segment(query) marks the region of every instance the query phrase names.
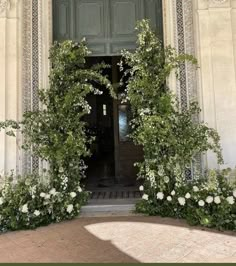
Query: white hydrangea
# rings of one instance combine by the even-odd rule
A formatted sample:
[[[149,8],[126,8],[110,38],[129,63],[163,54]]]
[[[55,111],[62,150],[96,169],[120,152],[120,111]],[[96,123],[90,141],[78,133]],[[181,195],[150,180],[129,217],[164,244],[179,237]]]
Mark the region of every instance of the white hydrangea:
[[[139,188],[140,191],[144,191],[144,186],[141,185]]]
[[[50,194],[46,194],[45,197],[45,199],[50,199]]]
[[[21,212],[24,213],[28,213],[28,205],[26,204],[24,204],[21,209]]]
[[[215,199],[211,196],[209,196],[206,198],[206,202],[209,204],[211,204],[214,200]]]
[[[236,188],[233,192],[233,195],[236,199]]]
[[[221,200],[219,196],[215,196],[217,197],[214,197],[214,201],[216,204],[220,204],[221,202]]]
[[[40,197],[45,198],[46,194],[47,193],[41,192],[40,195]]]
[[[167,199],[167,201],[170,201],[168,202],[172,201],[172,197],[170,196],[168,196]]]
[[[186,193],[185,197],[186,199],[190,199],[191,197],[190,193]]]
[[[149,196],[147,194],[143,194],[142,199],[147,200],[148,200]]]
[[[78,189],[77,189],[80,194],[82,192],[82,188],[79,186],[78,185]]]
[[[2,196],[1,198],[0,196],[0,205],[2,205],[4,201]]]
[[[49,191],[49,195],[50,194],[54,196],[57,194],[57,193],[55,188],[53,188]]]
[[[172,192],[171,192],[172,197],[173,196],[177,193],[173,190]]]
[[[193,186],[193,190],[194,192],[198,192],[199,190],[200,189],[196,186]]]
[[[156,197],[158,197],[156,198],[161,200],[165,197],[164,196],[163,192],[158,192]]]
[[[75,198],[76,197],[76,193],[75,192],[71,192],[70,194],[71,198]]]
[[[35,210],[34,213],[35,216],[39,216],[40,215],[40,211],[39,210]]]
[[[179,196],[178,201],[181,206],[184,206],[186,202],[185,198],[184,197],[180,197]]]
[[[199,206],[203,207],[205,204],[205,202],[203,200],[199,200],[198,203]]]
[[[73,211],[74,207],[72,204],[71,204],[67,206],[67,211],[69,214]]]
[[[233,196],[230,196],[226,198],[227,202],[231,205],[232,205],[236,202],[235,201]]]

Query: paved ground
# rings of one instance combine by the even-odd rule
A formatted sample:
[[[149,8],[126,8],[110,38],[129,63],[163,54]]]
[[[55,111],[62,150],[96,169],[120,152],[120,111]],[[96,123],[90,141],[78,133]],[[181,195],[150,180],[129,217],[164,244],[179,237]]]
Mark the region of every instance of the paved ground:
[[[71,221],[40,228],[33,231],[29,231],[13,232],[0,235],[0,262],[236,262],[236,234],[228,232],[224,233],[211,230],[204,230],[198,227],[189,227],[182,221],[153,217],[130,216],[128,217],[81,218]]]

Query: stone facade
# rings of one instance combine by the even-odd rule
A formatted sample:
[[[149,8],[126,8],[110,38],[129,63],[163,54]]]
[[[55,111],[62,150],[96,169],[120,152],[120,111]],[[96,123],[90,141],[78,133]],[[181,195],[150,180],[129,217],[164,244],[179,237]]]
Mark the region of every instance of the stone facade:
[[[220,134],[225,162],[224,167],[234,167],[236,163],[236,106],[236,76],[235,72],[236,62],[236,0],[164,0],[163,6],[164,42],[174,47],[180,52],[185,52],[193,54],[198,58],[200,67],[197,71],[189,64],[181,65],[179,81],[172,75],[169,80],[169,85],[179,97],[181,108],[186,108],[189,100],[198,99],[202,108],[202,119],[212,127],[216,128]],[[49,63],[48,56],[48,51],[52,41],[52,0],[0,0],[0,120],[11,119],[20,120],[24,110],[39,108],[37,89],[48,86]],[[2,130],[0,134],[0,169],[9,173],[12,168],[18,173],[41,169],[42,162],[19,149],[23,140],[20,135],[16,138],[7,137]],[[206,167],[217,167],[216,158],[209,152],[202,161]]]

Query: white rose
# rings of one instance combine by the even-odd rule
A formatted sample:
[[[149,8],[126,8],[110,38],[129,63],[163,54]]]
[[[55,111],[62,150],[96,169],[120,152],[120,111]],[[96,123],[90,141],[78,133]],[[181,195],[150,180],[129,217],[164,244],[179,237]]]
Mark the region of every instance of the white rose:
[[[232,205],[236,202],[235,201],[233,196],[230,196],[226,198],[226,199],[230,205]]]
[[[185,198],[187,199],[191,198],[191,197],[190,193],[186,193]]]
[[[179,196],[178,201],[181,206],[184,206],[186,202],[184,197],[180,197]]]
[[[236,199],[236,188],[233,192],[233,195]]]
[[[170,201],[168,202],[172,201],[172,197],[170,196],[168,196],[167,199],[167,201]]]
[[[34,214],[35,216],[39,216],[40,215],[40,211],[36,210],[35,209]]]
[[[24,213],[28,213],[28,205],[26,204],[24,204],[21,209],[21,212]]]
[[[205,203],[203,200],[199,200],[201,201],[198,201],[198,205],[202,207],[206,204]]]
[[[147,200],[148,200],[149,196],[147,194],[143,194],[142,199]]]
[[[71,204],[67,206],[67,211],[69,214],[73,211],[73,207],[74,208],[72,204]]]
[[[142,186],[140,186],[139,189],[140,191],[144,191],[144,187]]]
[[[4,201],[2,197],[0,197],[0,205],[2,205]]]
[[[206,202],[209,204],[213,202],[214,200],[215,199],[211,196],[209,196],[206,198]]]
[[[193,186],[193,190],[194,192],[198,192],[199,190],[200,189],[196,186]]]
[[[221,202],[221,200],[219,196],[217,196],[214,198],[214,202],[217,204],[220,204]]]
[[[173,196],[177,193],[173,190],[172,192],[171,192],[172,197]]]
[[[75,192],[71,192],[70,194],[71,198],[75,198],[76,197],[76,193]]]
[[[54,196],[57,194],[57,193],[55,188],[53,188],[49,191],[49,195],[50,194]]]
[[[78,189],[78,193],[79,191],[81,194],[82,190],[82,189],[79,185]]]
[[[40,195],[40,197],[44,198],[46,195],[44,192],[41,192]]]
[[[158,197],[156,198],[161,200],[165,197],[164,196],[163,192],[158,192],[156,197]]]
[[[45,199],[50,199],[50,194],[46,194],[45,197]]]

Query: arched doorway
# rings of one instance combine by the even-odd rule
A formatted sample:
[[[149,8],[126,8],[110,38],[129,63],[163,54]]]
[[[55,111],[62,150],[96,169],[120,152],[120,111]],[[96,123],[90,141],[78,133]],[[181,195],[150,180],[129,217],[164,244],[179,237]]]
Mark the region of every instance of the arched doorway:
[[[69,39],[79,42],[85,36],[89,48],[92,52],[91,56],[87,60],[87,65],[92,65],[104,61],[112,67],[106,73],[113,84],[118,83],[122,75],[117,64],[119,62],[122,49],[134,50],[136,47],[136,37],[135,26],[137,21],[144,18],[150,19],[152,25],[156,30],[158,34],[162,37],[162,0],[53,0],[53,36],[54,40],[61,41]],[[130,112],[128,104],[122,104],[119,98],[115,101],[104,91],[103,96],[92,96],[88,99],[92,109],[91,114],[86,117],[90,131],[97,137],[91,148],[93,155],[87,162],[88,166],[88,171],[87,188],[94,192],[94,197],[101,198],[120,198],[135,197],[139,196],[137,189],[136,175],[137,171],[134,167],[135,162],[142,160],[142,148],[135,146],[127,136],[129,133],[129,126]],[[126,88],[120,88],[117,94],[121,93]]]

